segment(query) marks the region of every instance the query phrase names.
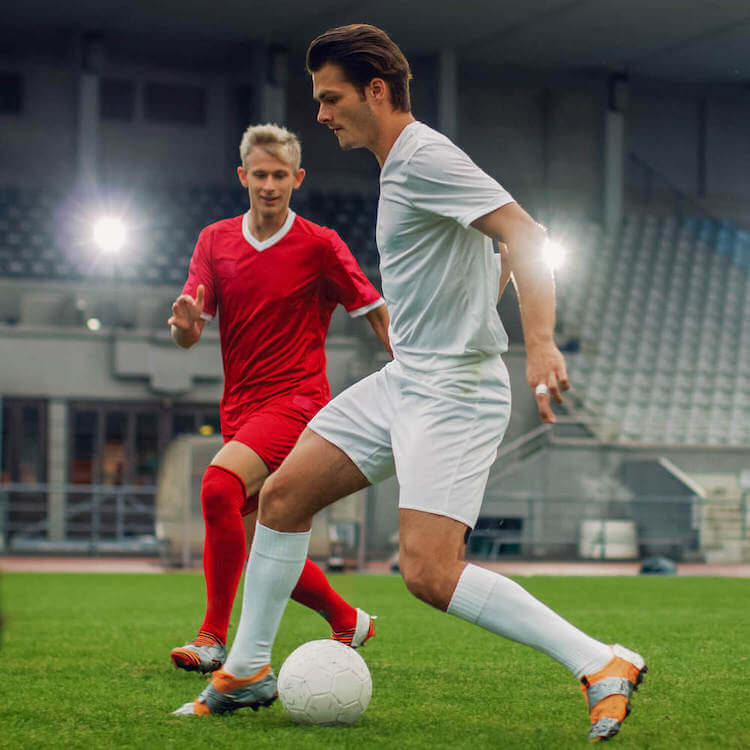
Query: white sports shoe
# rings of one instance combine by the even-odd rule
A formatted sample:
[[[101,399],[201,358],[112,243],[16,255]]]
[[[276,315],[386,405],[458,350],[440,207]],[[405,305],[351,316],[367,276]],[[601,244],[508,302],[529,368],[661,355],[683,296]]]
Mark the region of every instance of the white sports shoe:
[[[374,622],[377,616],[372,616],[361,609],[357,608],[357,618],[355,627],[332,632],[330,638],[356,649],[364,645],[367,640],[374,636]]]

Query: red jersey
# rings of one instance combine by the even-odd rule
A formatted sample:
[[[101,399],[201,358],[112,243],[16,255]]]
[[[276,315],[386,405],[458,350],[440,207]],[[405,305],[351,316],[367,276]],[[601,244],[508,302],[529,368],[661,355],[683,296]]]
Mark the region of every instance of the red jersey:
[[[217,222],[203,229],[195,247],[183,293],[195,296],[198,284],[205,285],[204,319],[211,320],[218,310],[225,384],[221,405],[222,432],[226,435],[234,434],[242,423],[247,410],[282,394],[294,393],[312,398],[321,406],[330,399],[330,389],[326,376],[324,343],[333,310],[340,302],[352,317],[362,315],[383,303],[382,298],[363,273],[346,245],[336,232],[308,221],[290,210],[287,220],[276,234],[261,243],[250,233],[248,214]]]

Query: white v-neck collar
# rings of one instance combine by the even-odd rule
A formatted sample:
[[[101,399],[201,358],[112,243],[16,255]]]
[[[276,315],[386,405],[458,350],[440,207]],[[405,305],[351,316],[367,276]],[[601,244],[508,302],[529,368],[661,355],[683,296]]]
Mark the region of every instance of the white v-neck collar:
[[[270,247],[282,239],[290,230],[296,217],[295,212],[290,208],[288,211],[288,215],[282,227],[272,236],[262,242],[253,236],[250,230],[250,212],[245,213],[242,222],[242,229],[243,235],[247,242],[253,246],[257,251],[261,252]]]

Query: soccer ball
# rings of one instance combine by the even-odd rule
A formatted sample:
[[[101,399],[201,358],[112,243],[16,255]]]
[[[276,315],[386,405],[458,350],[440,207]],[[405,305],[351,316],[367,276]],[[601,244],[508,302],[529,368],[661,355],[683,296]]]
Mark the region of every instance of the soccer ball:
[[[355,650],[331,639],[322,639],[305,643],[290,654],[280,669],[278,677],[278,692],[280,700],[288,716],[294,721],[301,724],[332,725],[346,725],[354,723],[366,709],[371,698],[372,684],[370,673],[365,661]]]

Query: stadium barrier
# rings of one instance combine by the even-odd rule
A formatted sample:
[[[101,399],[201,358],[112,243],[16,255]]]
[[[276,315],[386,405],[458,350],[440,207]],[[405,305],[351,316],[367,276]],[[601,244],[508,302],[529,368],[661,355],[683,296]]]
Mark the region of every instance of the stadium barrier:
[[[629,498],[615,497],[589,498],[557,495],[537,496],[519,493],[489,496],[466,548],[469,556],[478,559],[519,558],[531,559],[586,560],[638,559],[657,554],[680,560],[704,560],[734,562],[750,561],[750,542],[747,492],[735,500],[718,503],[695,496],[643,495]],[[155,486],[0,483],[0,539],[5,552],[33,554],[53,553],[98,555],[133,554],[167,557],[156,532]]]
[[[154,531],[154,500],[157,487],[150,485],[57,484],[42,483],[0,483],[0,547],[11,552],[43,553],[48,552],[102,554],[155,554],[160,550]]]

